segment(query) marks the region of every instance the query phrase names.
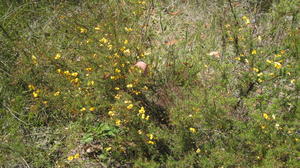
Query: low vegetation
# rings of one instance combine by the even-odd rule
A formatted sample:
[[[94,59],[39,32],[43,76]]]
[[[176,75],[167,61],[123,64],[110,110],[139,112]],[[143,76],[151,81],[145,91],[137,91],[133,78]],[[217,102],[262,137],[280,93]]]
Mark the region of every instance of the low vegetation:
[[[139,168],[172,167],[241,167],[300,167],[299,83],[299,54],[300,50],[299,21],[299,0],[246,0],[239,1],[229,0],[165,0],[161,1],[121,0],[51,1],[43,0],[12,1],[4,0],[0,5],[0,167],[134,167]],[[146,71],[135,64],[139,61],[147,64]]]

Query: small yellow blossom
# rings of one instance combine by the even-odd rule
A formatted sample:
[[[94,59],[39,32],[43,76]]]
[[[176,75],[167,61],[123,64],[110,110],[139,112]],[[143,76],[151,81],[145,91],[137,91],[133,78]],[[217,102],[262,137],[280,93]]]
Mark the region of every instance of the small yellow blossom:
[[[95,111],[95,107],[91,107],[90,106],[89,111],[93,112],[91,111]]]
[[[296,80],[294,79],[293,78],[290,82],[291,84],[295,84]]]
[[[197,147],[196,153],[200,153],[202,151],[198,148]]]
[[[74,155],[74,159],[78,159],[80,156],[80,154],[78,153]]]
[[[108,39],[107,39],[103,37],[101,40],[98,41],[105,44],[106,43],[108,43]]]
[[[190,126],[189,130],[191,133],[195,133],[196,131],[196,129],[191,127]]]
[[[118,91],[119,90],[121,89],[118,87],[113,88]]]
[[[124,43],[125,45],[128,44],[128,40],[124,40]]]
[[[155,144],[155,142],[150,140],[146,142],[149,144],[153,144],[151,145]]]
[[[80,28],[80,33],[86,33],[87,31],[88,30],[84,28]]]
[[[281,63],[277,62],[274,62],[274,67],[278,69],[280,69],[282,67]]]
[[[122,71],[120,69],[116,68],[115,71],[116,73],[120,73]]]
[[[263,76],[263,75],[262,71],[261,73],[258,73],[257,75],[258,77]]]
[[[122,95],[118,94],[116,96],[115,94],[115,99],[119,100],[120,99]]]
[[[264,82],[263,81],[263,80],[259,78],[258,81],[260,83]]]
[[[111,147],[106,147],[105,150],[107,152],[108,152],[113,148]]]
[[[138,134],[140,135],[144,133],[143,132],[142,130],[138,130]]]
[[[267,127],[265,125],[261,125],[261,128],[264,129]]]
[[[134,87],[133,86],[133,84],[129,84],[125,87],[130,88]]]
[[[29,84],[28,86],[29,90],[34,90],[35,89],[34,85]]]
[[[129,100],[125,100],[124,103],[127,104],[131,103],[133,102]]]
[[[93,86],[95,82],[93,81],[88,81],[87,85],[89,86]]]
[[[38,93],[37,92],[33,92],[32,94],[34,98],[37,98],[38,97]]]
[[[248,17],[247,16],[243,16],[242,18],[245,22],[245,24],[250,24],[250,21]]]
[[[117,119],[115,122],[116,125],[119,126],[121,125],[121,120]]]
[[[61,69],[57,69],[56,71],[57,73],[61,73],[63,71]]]
[[[86,68],[85,69],[85,70],[90,72],[90,71],[94,70],[90,67]]]
[[[59,53],[57,53],[54,58],[56,60],[60,59],[61,58],[61,54]]]
[[[236,60],[240,61],[242,59],[239,57],[235,57],[235,61]]]
[[[76,72],[72,73],[71,72],[71,76],[76,77],[78,76],[78,73]]]
[[[141,107],[141,109],[139,111],[140,114],[144,114],[145,112],[145,111],[144,107]]]
[[[31,58],[34,64],[37,64],[37,60],[36,56],[32,55],[32,57]]]
[[[270,120],[270,117],[267,115],[269,114],[263,113],[263,117],[267,120]]]
[[[254,67],[253,70],[253,71],[258,72],[259,72],[259,69]]]
[[[251,54],[254,55],[258,54],[257,53],[257,51],[256,50],[252,50]]]
[[[147,134],[148,137],[151,141],[154,137],[154,135],[152,134]]]
[[[111,117],[115,116],[115,112],[114,111],[110,111],[109,110],[108,115]]]
[[[131,28],[126,27],[124,28],[126,32],[130,32],[134,30]]]
[[[73,156],[68,156],[67,160],[71,161],[75,158]]]
[[[94,29],[98,31],[101,30],[100,26],[96,26]]]
[[[71,73],[67,70],[68,71],[64,71],[64,74],[67,76],[71,75],[69,74]]]
[[[114,76],[110,76],[111,81],[112,80],[115,80],[117,78]]]
[[[277,58],[279,58],[283,55],[279,54],[275,54],[276,59]]]
[[[129,55],[131,53],[130,50],[131,49],[127,49],[123,51],[123,53]]]
[[[127,107],[128,111],[129,110],[133,108],[133,104],[129,104]]]
[[[270,64],[272,63],[272,61],[268,59],[265,61]]]
[[[112,50],[113,46],[113,44],[112,46],[111,44],[107,46],[108,50]]]
[[[60,94],[60,92],[58,91],[53,94],[55,96],[59,96]]]
[[[86,111],[86,108],[84,107],[80,109],[81,112]]]

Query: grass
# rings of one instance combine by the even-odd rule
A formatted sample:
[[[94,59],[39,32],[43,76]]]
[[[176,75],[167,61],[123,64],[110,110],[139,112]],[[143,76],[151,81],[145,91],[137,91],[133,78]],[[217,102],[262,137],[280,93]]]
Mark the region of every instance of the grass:
[[[184,0],[154,1],[125,0],[53,1],[3,1],[0,5],[0,94],[0,167],[7,167],[253,167],[299,167],[299,45],[299,0],[263,1],[212,1]],[[138,61],[143,61],[148,64],[147,73],[133,65]]]

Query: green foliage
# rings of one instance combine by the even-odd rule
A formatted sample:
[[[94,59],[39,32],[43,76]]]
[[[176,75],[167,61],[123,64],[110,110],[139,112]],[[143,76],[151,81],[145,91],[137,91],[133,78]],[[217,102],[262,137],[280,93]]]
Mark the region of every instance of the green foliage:
[[[299,167],[299,87],[299,48],[300,44],[299,27],[299,0],[265,1],[201,1],[195,0],[149,1],[131,0],[43,1],[4,1],[0,6],[0,166],[9,167],[196,167]],[[134,65],[140,60],[148,64],[146,70]]]

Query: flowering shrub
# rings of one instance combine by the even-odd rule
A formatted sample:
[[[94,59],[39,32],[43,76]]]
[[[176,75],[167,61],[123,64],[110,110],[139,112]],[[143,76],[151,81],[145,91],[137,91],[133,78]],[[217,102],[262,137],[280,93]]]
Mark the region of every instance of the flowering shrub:
[[[0,23],[1,62],[0,73],[0,113],[1,132],[0,155],[0,165],[6,167],[184,167],[297,167],[299,160],[299,100],[299,10],[296,6],[298,1],[283,0],[278,2],[242,1],[162,1],[114,0],[76,2],[71,1],[53,2],[43,1],[9,2],[0,5],[0,12],[3,16]]]

